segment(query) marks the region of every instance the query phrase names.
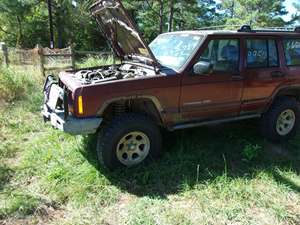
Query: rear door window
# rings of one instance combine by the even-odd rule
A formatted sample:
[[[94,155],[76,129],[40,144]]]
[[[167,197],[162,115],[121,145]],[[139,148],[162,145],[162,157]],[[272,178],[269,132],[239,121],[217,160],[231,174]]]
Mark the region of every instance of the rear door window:
[[[275,67],[279,66],[279,62],[278,51],[276,43],[276,41],[271,39],[247,39],[246,43],[247,49],[247,67],[250,68],[258,68]]]
[[[300,38],[296,39],[288,39],[284,40],[284,49],[286,62],[287,66],[300,66]]]

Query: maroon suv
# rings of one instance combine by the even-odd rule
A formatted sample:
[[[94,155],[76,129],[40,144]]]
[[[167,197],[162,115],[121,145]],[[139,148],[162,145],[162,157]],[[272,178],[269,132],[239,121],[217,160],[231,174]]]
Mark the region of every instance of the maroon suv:
[[[121,166],[134,166],[148,159],[158,157],[161,152],[161,127],[170,131],[210,124],[254,118],[261,118],[261,129],[264,136],[271,141],[282,141],[294,136],[298,128],[300,116],[299,104],[300,90],[300,32],[298,27],[293,30],[252,30],[250,26],[243,26],[237,31],[213,31],[207,30],[184,31],[160,34],[148,47],[119,0],[101,0],[92,5],[91,11],[111,46],[116,56],[122,60],[120,64],[62,72],[56,81],[53,76],[48,76],[44,89],[45,97],[43,115],[54,127],[72,134],[86,134],[99,133],[97,149],[98,157],[102,164],[111,169]]]

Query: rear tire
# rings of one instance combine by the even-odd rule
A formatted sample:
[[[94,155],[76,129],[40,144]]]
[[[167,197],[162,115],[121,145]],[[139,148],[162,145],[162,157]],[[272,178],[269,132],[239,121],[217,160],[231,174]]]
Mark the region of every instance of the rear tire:
[[[151,159],[154,159],[160,156],[161,152],[161,136],[159,127],[148,117],[140,114],[128,113],[115,118],[104,128],[98,133],[97,148],[97,154],[99,162],[105,167],[111,170],[121,167],[130,167],[135,166]]]
[[[299,127],[300,113],[300,104],[296,99],[288,97],[283,96],[278,98],[273,104],[269,110],[262,116],[261,125],[261,130],[264,137],[269,140],[273,142],[277,142],[286,141],[291,138],[295,136],[297,131]]]

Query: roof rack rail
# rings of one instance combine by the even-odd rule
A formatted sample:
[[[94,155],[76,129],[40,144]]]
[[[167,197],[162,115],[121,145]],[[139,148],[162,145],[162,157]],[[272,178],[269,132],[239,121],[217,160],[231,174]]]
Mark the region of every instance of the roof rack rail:
[[[236,31],[241,32],[293,32],[300,33],[300,26],[292,27],[272,27],[260,28],[252,29],[250,25],[238,25],[231,24],[227,25],[223,25],[204,27],[198,28],[198,30],[217,30],[229,27],[230,29],[238,27],[239,29]]]
[[[238,29],[238,32],[295,32],[300,33],[300,26],[294,27],[270,27],[262,28],[252,29],[250,25],[244,25],[239,28],[241,29]]]
[[[217,25],[219,26],[215,26],[203,27],[197,29],[199,30],[213,30],[229,27],[240,27],[243,25]]]

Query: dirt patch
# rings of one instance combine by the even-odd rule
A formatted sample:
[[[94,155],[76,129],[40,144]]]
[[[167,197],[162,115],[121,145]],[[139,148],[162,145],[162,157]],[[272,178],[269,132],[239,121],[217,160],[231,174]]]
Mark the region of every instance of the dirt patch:
[[[105,216],[101,217],[103,218],[101,222],[106,225],[115,225],[122,224],[122,217],[126,216],[128,212],[128,208],[131,203],[136,200],[136,197],[134,195],[126,194],[122,194],[119,199],[118,202],[113,205],[107,209],[106,208]]]
[[[32,216],[29,216],[25,218],[18,218],[14,217],[3,220],[0,220],[0,225],[38,225],[51,224],[51,223],[60,219],[64,217],[65,213],[66,212],[62,209],[57,209],[50,206],[44,205],[42,205],[37,208]]]
[[[8,104],[0,95],[0,108],[4,108],[9,106],[9,102]]]

